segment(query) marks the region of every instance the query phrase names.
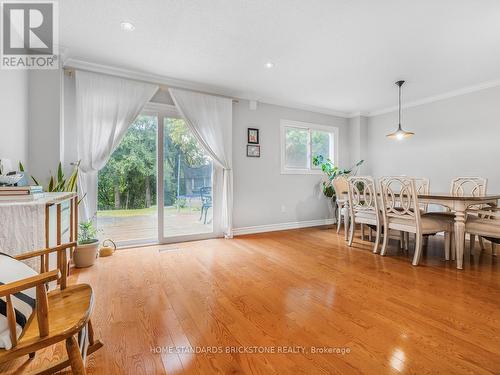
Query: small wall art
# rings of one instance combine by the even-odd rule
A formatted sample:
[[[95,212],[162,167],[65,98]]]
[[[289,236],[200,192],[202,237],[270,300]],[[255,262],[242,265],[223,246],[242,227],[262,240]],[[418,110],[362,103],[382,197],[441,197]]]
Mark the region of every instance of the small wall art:
[[[260,145],[247,145],[247,157],[260,157]]]
[[[248,144],[259,144],[259,129],[253,128],[248,128],[247,132],[247,136],[248,140],[247,139]]]

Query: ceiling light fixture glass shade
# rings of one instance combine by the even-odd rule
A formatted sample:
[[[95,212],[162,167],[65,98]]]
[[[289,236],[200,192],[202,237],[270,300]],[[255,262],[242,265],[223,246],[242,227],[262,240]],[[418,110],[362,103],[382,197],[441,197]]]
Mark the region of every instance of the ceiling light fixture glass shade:
[[[133,31],[135,30],[135,26],[132,23],[128,22],[122,22],[120,26],[123,31]]]
[[[401,115],[402,111],[401,104],[401,88],[405,81],[401,80],[402,81],[398,81],[395,83],[399,88],[399,111],[398,124],[398,128],[395,132],[388,134],[387,135],[388,138],[394,139],[401,140],[405,138],[408,138],[414,135],[414,133],[403,130],[401,124]]]

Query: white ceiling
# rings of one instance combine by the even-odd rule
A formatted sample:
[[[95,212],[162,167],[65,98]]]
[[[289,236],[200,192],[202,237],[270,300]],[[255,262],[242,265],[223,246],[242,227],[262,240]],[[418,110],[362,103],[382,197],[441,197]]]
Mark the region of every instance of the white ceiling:
[[[239,97],[271,102],[292,103],[350,113],[369,112],[397,104],[396,80],[405,78],[404,100],[413,101],[500,79],[500,0],[234,0],[62,0],[60,4],[60,43],[67,49],[69,57],[206,84]],[[132,22],[136,28],[134,32],[124,32],[119,28],[122,21]],[[271,70],[263,66],[269,60],[277,65]]]

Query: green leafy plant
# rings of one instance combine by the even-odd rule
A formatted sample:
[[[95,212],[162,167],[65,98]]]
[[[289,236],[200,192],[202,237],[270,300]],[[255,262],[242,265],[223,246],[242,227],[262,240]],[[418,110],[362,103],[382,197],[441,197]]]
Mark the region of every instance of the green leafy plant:
[[[335,191],[332,184],[324,181],[322,183],[322,190],[324,195],[328,198],[333,198],[335,195]]]
[[[72,192],[76,191],[77,187],[78,173],[79,161],[75,166],[74,170],[68,179],[65,178],[62,167],[62,163],[59,162],[56,176],[51,174],[48,185],[46,189],[47,192]],[[33,176],[30,176],[36,185],[41,185],[37,179]]]
[[[93,243],[98,242],[97,235],[98,230],[96,229],[92,220],[88,220],[90,221],[79,223],[78,243],[81,245]]]
[[[62,164],[63,163],[59,162],[57,170],[57,174],[55,177],[51,174],[48,185],[45,189],[45,191],[50,192],[77,192],[78,186],[77,187],[79,167],[80,162],[76,163],[70,177],[66,179],[62,168]],[[33,175],[31,177],[34,183],[39,186],[42,186],[37,179]],[[24,165],[19,161],[19,171],[24,172],[25,170]],[[78,204],[86,197],[86,193],[79,199]]]
[[[328,158],[325,159],[322,155],[314,156],[312,161],[314,166],[320,166],[322,170],[327,177],[327,181],[322,182],[322,187],[323,193],[326,197],[331,198],[335,198],[335,191],[333,187],[332,182],[334,178],[340,175],[351,175],[356,173],[358,169],[364,162],[364,160],[358,161],[355,165],[348,169],[341,169],[334,165],[334,163]]]

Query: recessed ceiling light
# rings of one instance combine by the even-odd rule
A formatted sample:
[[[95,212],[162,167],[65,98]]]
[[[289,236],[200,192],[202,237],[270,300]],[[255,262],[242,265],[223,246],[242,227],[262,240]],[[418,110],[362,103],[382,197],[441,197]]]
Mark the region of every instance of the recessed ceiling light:
[[[266,62],[265,65],[266,68],[270,69],[276,66],[275,65],[273,62],[269,61],[270,62]]]
[[[128,22],[122,22],[121,25],[121,29],[124,31],[133,31],[135,30],[135,26],[132,23]]]

